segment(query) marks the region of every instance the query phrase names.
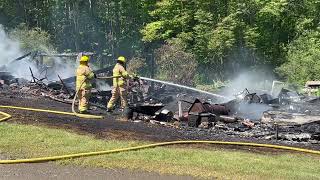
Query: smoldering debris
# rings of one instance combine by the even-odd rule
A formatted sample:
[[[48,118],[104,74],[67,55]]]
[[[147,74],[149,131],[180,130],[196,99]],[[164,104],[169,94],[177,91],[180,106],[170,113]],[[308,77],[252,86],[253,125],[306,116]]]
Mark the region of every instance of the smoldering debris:
[[[298,102],[296,92],[284,89],[275,97],[265,91],[262,93],[252,93],[247,90],[244,95],[236,97],[228,102],[217,104],[206,102],[210,97],[202,96],[198,94],[183,93],[181,90],[175,91],[170,88],[171,97],[175,97],[172,102],[166,103],[164,108],[168,109],[174,112],[173,119],[174,122],[169,125],[177,128],[186,128],[190,130],[190,128],[207,130],[207,133],[224,134],[231,136],[238,136],[263,139],[276,139],[284,141],[319,143],[319,131],[310,130],[315,123],[320,123],[318,104],[306,101],[307,97],[302,97],[300,94]],[[168,96],[168,90],[157,94],[157,97]],[[284,92],[288,95],[284,102]],[[155,119],[155,117],[145,118],[143,119]],[[172,107],[174,103],[176,108]],[[190,99],[194,99],[193,103]],[[152,120],[153,124],[156,121]],[[282,116],[286,114],[287,117]],[[171,122],[167,120],[165,122]]]
[[[130,81],[129,96],[129,108],[123,113],[129,121],[139,123],[147,123],[175,128],[179,130],[198,132],[212,134],[251,138],[263,139],[268,140],[272,139],[286,142],[307,143],[320,143],[320,110],[318,109],[319,101],[310,101],[311,97],[307,96],[303,96],[293,91],[286,89],[279,90],[278,96],[275,97],[265,91],[249,91],[248,89],[242,90],[232,100],[222,103],[213,103],[220,101],[207,95],[164,85],[160,83],[151,84],[150,82],[141,80]],[[37,77],[35,81],[30,81],[20,78],[15,77],[10,73],[5,71],[0,73],[0,92],[25,94],[39,97],[40,96],[64,103],[71,103],[73,97],[75,93],[74,86],[75,77],[72,77],[48,83],[41,82],[41,78]],[[93,95],[89,102],[95,107],[104,109],[106,103],[111,95],[111,89],[107,82],[99,81],[92,91]]]

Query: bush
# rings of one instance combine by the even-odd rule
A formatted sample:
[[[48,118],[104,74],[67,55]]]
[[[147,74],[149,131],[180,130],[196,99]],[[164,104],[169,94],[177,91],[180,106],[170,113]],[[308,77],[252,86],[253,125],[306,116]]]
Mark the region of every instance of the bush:
[[[224,87],[226,87],[229,82],[227,81],[224,82],[220,81],[213,81],[213,83],[211,84],[197,84],[196,88],[202,90],[210,92],[214,92]]]
[[[16,40],[20,42],[20,47],[25,51],[38,51],[49,52],[55,49],[53,47],[50,41],[50,37],[49,33],[38,28],[29,29],[25,24],[20,24],[20,25],[9,33],[9,35],[11,38]]]
[[[194,55],[190,53],[184,51],[181,45],[178,41],[174,40],[169,42],[156,50],[155,55],[157,67],[158,78],[165,80],[171,81],[175,83],[193,86],[194,84],[194,77],[196,73],[197,63]]]
[[[313,31],[301,36],[296,40],[291,43],[288,47],[287,56],[288,62],[285,63],[280,67],[276,70],[282,77],[286,78],[289,82],[294,83],[299,83],[300,85],[304,85],[306,81],[315,80],[320,80],[320,33]]]
[[[145,66],[146,68],[146,60],[140,57],[134,57],[128,62],[127,67],[128,72],[132,73],[141,74],[142,74],[142,71]]]

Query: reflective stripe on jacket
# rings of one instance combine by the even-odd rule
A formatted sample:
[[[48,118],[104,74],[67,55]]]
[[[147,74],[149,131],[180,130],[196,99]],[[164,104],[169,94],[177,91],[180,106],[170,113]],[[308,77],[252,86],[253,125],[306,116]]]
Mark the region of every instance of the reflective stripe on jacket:
[[[76,72],[76,89],[91,89],[92,87],[91,80],[94,78],[94,74],[89,66],[83,65],[79,65]],[[82,83],[83,81],[83,85]]]
[[[113,78],[113,86],[115,87],[119,87],[124,86],[125,82],[125,79],[129,77],[128,73],[127,72],[123,66],[121,64],[117,63],[114,68],[113,71],[113,76],[118,77],[116,76],[121,76],[117,78]]]

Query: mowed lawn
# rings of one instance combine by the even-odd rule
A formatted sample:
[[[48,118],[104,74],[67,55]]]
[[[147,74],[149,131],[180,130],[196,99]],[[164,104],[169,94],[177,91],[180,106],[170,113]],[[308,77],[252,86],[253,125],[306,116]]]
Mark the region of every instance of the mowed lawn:
[[[63,160],[58,161],[56,163],[77,165],[87,167],[100,167],[118,169],[140,170],[164,174],[187,175],[202,178],[235,179],[320,179],[320,156],[294,153],[254,153],[243,151],[226,150],[219,148],[208,148],[204,149],[196,148],[188,148],[188,146],[176,147],[160,147],[135,151],[105,155]],[[6,154],[13,158],[23,158],[40,157],[94,151],[109,150],[118,148],[135,146],[149,143],[151,142],[107,140],[100,140],[93,137],[81,135],[57,129],[52,129],[27,125],[20,125],[8,123],[0,123],[0,150],[2,154]]]

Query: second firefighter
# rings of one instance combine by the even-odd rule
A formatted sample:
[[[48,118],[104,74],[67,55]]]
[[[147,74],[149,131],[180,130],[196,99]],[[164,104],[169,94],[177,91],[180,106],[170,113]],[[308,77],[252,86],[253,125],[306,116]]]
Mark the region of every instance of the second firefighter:
[[[119,98],[120,96],[121,104],[121,110],[125,109],[127,106],[127,92],[126,81],[128,78],[132,78],[132,76],[128,74],[128,73],[125,69],[126,58],[122,56],[121,56],[117,58],[117,63],[115,66],[113,70],[113,83],[112,96],[107,105],[107,111],[110,112],[114,109],[114,106],[116,102]]]

